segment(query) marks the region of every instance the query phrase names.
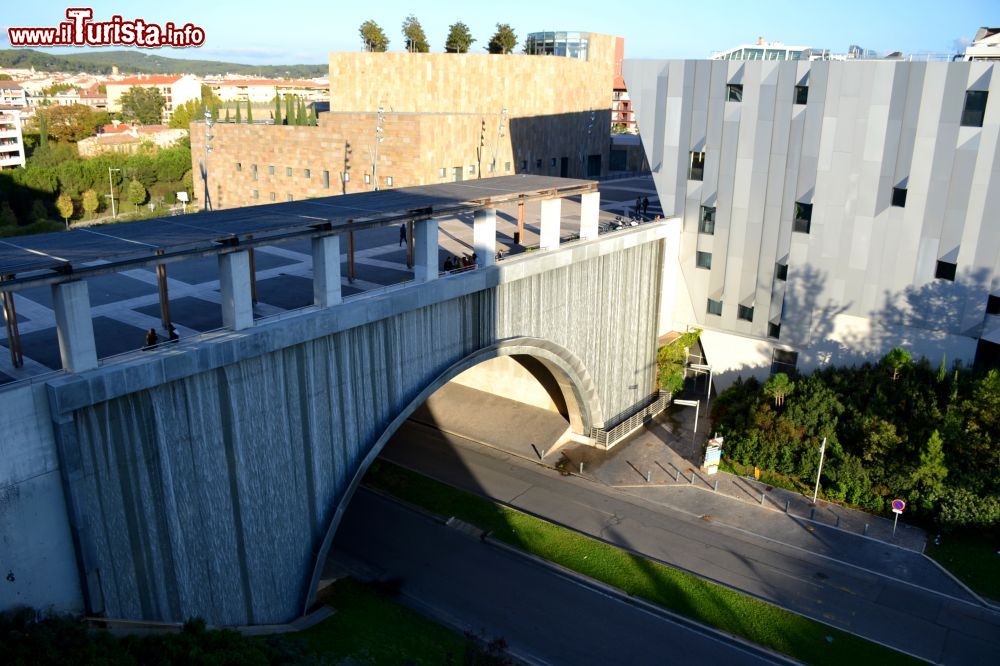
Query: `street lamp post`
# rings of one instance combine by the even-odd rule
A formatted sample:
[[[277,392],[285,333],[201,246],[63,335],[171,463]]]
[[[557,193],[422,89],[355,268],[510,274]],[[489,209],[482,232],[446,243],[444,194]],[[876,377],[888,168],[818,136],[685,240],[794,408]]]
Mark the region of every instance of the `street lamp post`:
[[[492,172],[495,177],[497,170],[497,157],[499,149],[499,145],[501,140],[505,135],[507,116],[508,111],[506,105],[502,109],[497,131],[497,138],[495,143],[491,144],[491,156]]]
[[[112,172],[121,172],[121,169],[117,168],[113,168],[109,167],[109,183],[111,203],[113,219],[117,219],[116,209],[115,208],[113,186]]]
[[[826,439],[824,436],[821,446],[820,451],[820,456],[819,465],[817,473],[817,476],[812,504],[815,505],[817,500],[818,492],[820,481],[820,476],[824,459]]]
[[[209,192],[208,171],[208,157],[212,150],[210,143],[214,137],[210,132],[214,124],[211,111],[206,110],[204,114],[205,120],[205,146],[202,170],[204,189],[204,205],[207,211],[212,209]]]
[[[384,124],[385,118],[383,106],[380,104],[377,110],[376,126],[375,133],[375,141],[372,159],[372,173],[374,189],[375,191],[379,190],[379,181],[377,173],[378,148],[380,143],[384,140]]]

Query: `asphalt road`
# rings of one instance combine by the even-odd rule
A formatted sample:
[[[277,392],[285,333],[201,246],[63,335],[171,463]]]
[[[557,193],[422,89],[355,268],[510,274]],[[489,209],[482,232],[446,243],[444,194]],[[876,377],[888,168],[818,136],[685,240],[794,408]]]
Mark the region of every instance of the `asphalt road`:
[[[463,489],[487,496],[744,591],[781,606],[936,663],[959,664],[1000,663],[1000,613],[920,585],[920,581],[886,576],[849,562],[815,554],[809,550],[682,512],[576,477],[562,477],[554,471],[513,456],[423,426],[407,424],[384,451],[382,456]],[[897,549],[894,558],[923,557]]]
[[[404,600],[451,624],[506,640],[513,654],[533,663],[582,665],[690,663],[749,664],[785,663],[760,650],[738,643],[697,625],[646,610],[516,554],[487,543],[364,489],[355,494],[335,541],[332,553],[344,553],[401,580]]]

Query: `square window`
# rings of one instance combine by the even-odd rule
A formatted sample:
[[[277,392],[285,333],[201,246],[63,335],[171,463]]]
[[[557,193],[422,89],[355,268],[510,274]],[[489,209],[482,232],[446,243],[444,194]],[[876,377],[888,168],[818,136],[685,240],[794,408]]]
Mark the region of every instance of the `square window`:
[[[722,316],[722,301],[720,300],[707,299],[707,314]]]
[[[936,265],[935,278],[951,281],[955,280],[957,269],[957,264],[939,260]]]
[[[269,165],[268,170],[269,175],[273,176],[274,174],[275,176],[275,168],[273,165]]]
[[[811,217],[813,208],[813,204],[795,202],[795,214],[793,226],[793,232],[806,233],[810,233],[811,225]]]
[[[275,201],[276,199],[276,194],[273,192],[272,191],[269,195],[269,197],[271,201]]]
[[[961,119],[961,126],[978,127],[982,128],[988,94],[987,91],[966,91],[965,103]]]
[[[792,373],[796,370],[798,353],[793,351],[774,349],[772,357],[771,375],[779,372]]]
[[[897,207],[905,207],[907,192],[906,188],[893,187],[892,190],[892,198],[891,205]]]
[[[699,181],[703,181],[704,170],[705,152],[701,151],[702,152],[690,151],[689,164],[688,180]]]
[[[393,177],[391,176],[387,176],[386,179],[386,185],[390,187],[393,185]]]
[[[737,318],[742,320],[749,321],[753,320],[754,307],[750,306],[738,305],[737,314]]]
[[[992,315],[1000,315],[1000,296],[989,295],[987,300],[986,313]]]
[[[252,190],[252,198],[256,200],[257,199],[259,199],[259,191],[257,190]]]
[[[350,181],[350,173],[346,171],[344,172],[343,173],[343,179],[344,183],[346,183]]]
[[[552,159],[551,157],[551,164],[550,166],[554,168],[557,164],[557,160],[554,156]]]
[[[521,165],[521,171],[523,172],[527,170],[527,160],[522,160]]]
[[[769,323],[768,326],[767,336],[776,339],[780,338],[780,331],[781,327],[780,323]]]
[[[287,177],[291,177],[293,175],[293,171],[292,167],[286,167],[286,175]]]
[[[293,196],[290,194],[289,193],[286,197],[286,201],[290,202],[293,201]]]
[[[323,187],[328,189],[330,186],[330,174],[328,170],[323,170]]]
[[[788,268],[787,264],[776,263],[775,268],[775,279],[783,281],[787,280],[787,274]]]
[[[709,234],[710,235],[714,234],[715,219],[716,207],[701,206],[700,210],[699,225],[698,229],[699,233]]]
[[[696,252],[696,267],[704,269],[711,269],[712,259],[712,254],[707,252],[702,252],[698,251],[700,252]]]
[[[446,176],[446,168],[440,168],[439,171],[439,177],[441,178],[445,178]]]
[[[306,178],[311,178],[311,169],[305,168],[307,169],[303,169],[303,176]]]
[[[726,102],[741,102],[743,95],[743,84],[728,84],[726,88]]]
[[[371,174],[365,172],[364,177],[364,183],[366,184],[370,184],[371,182]]]
[[[505,162],[505,172],[510,172],[511,170],[511,163],[509,162]]]
[[[542,160],[541,158],[537,158],[536,161],[536,167],[537,169],[541,169],[542,167]]]
[[[242,164],[239,162],[237,162],[235,166],[236,166],[236,170],[237,172],[241,172],[242,170]]]
[[[258,175],[257,170],[257,166],[258,165],[255,164],[251,165],[252,178],[253,180],[257,180]]]
[[[487,169],[489,173],[493,173],[495,168],[495,166],[493,163],[489,163],[491,164],[488,164]]]
[[[476,166],[472,164],[470,164],[468,168],[468,174],[473,176],[476,172]]]
[[[796,85],[794,92],[794,104],[799,105],[803,105],[807,104],[808,96],[808,86],[800,85]]]

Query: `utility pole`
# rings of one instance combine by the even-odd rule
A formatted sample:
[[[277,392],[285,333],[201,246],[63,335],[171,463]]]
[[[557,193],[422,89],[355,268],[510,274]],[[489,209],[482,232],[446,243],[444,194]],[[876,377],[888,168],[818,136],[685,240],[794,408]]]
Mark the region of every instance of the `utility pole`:
[[[817,476],[812,504],[815,505],[817,500],[818,492],[820,481],[820,476],[824,459],[826,439],[824,436],[821,446],[820,451],[820,456],[819,465],[817,473]]]
[[[109,182],[111,203],[113,219],[117,219],[117,218],[114,200],[113,185],[112,172],[114,171],[121,172],[121,169],[109,167]]]
[[[205,145],[203,166],[204,200],[203,204],[206,210],[211,210],[210,192],[208,178],[208,159],[209,153],[213,151],[210,142],[214,137],[210,132],[213,124],[211,111],[206,110],[204,114],[205,120]]]

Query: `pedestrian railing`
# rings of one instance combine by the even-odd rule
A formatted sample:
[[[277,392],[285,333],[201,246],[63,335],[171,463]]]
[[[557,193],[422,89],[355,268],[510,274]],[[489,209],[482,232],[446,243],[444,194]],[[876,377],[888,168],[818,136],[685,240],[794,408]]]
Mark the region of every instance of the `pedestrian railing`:
[[[659,391],[649,397],[624,416],[613,426],[609,428],[592,428],[590,435],[597,446],[608,449],[627,437],[650,421],[656,415],[663,412],[669,404],[672,398],[672,394],[664,391]]]

